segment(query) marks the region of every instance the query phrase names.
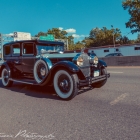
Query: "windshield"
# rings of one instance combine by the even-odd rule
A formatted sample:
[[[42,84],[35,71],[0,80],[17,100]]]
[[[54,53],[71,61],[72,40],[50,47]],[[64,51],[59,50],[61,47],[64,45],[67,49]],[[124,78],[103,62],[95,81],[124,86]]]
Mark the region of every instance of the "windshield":
[[[45,45],[47,46],[41,45],[37,45],[38,54],[49,53],[53,53],[64,52],[64,46],[56,45]]]

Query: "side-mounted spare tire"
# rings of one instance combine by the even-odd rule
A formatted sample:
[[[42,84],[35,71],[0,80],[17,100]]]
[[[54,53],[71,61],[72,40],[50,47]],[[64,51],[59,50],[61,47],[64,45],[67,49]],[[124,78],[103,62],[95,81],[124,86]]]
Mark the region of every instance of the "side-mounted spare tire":
[[[59,70],[55,73],[53,83],[54,84],[54,88],[57,94],[61,99],[65,100],[69,100],[76,96],[78,92],[78,78],[76,74],[72,74],[65,70]]]
[[[45,61],[41,60],[37,60],[34,66],[33,75],[34,73],[34,79],[35,79],[37,83],[41,83],[46,77],[48,74],[48,70],[49,72],[48,67]]]
[[[1,78],[2,78],[2,82],[3,86],[8,87],[12,86],[13,82],[14,81],[10,81],[9,78],[10,77],[9,74],[8,69],[6,67],[2,69]]]

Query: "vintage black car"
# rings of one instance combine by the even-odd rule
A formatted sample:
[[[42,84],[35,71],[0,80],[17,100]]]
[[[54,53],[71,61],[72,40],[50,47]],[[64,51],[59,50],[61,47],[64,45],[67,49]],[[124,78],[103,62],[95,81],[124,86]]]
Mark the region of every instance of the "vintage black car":
[[[0,74],[2,78],[2,83],[5,87],[12,86],[13,82],[17,82],[35,85],[45,86],[46,85],[53,85],[56,92],[59,97],[63,99],[68,100],[72,99],[73,97],[77,95],[79,89],[86,86],[97,87],[102,87],[110,76],[107,72],[106,67],[107,67],[106,63],[98,59],[98,57],[93,55],[90,56],[82,50],[81,53],[64,53],[64,43],[62,42],[53,41],[31,40],[27,40],[25,41],[17,41],[8,43],[3,46],[3,56],[4,62],[1,67]]]

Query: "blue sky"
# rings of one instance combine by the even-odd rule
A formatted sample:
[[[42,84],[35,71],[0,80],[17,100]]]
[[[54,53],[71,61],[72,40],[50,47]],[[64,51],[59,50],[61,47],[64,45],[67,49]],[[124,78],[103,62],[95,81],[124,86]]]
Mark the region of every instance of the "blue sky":
[[[49,29],[56,28],[60,28],[64,30],[67,30],[70,34],[74,34],[76,41],[81,40],[90,33],[91,29],[98,27],[98,28],[107,27],[109,30],[113,24],[114,28],[118,28],[122,31],[122,35],[126,35],[131,39],[135,39],[137,38],[137,34],[128,34],[130,31],[130,29],[126,28],[124,23],[128,21],[130,17],[127,11],[122,9],[122,0],[58,0],[4,0],[0,0],[0,33],[5,34],[13,33],[14,31],[23,32],[30,32],[33,37],[36,34],[41,31],[45,32]]]

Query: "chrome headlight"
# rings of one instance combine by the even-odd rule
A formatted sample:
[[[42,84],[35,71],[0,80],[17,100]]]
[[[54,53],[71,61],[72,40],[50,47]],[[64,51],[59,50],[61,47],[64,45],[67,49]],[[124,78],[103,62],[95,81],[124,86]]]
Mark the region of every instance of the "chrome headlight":
[[[78,57],[77,61],[77,65],[80,66],[84,65],[83,64],[83,60],[84,61],[82,57],[80,57],[82,56]]]
[[[98,64],[98,57],[96,55],[93,59],[93,63],[96,64]]]
[[[78,54],[74,57],[72,61],[78,66],[81,67],[89,66],[90,65],[89,62],[89,56],[85,53],[80,53]],[[93,62],[92,61],[92,63],[93,63]]]

